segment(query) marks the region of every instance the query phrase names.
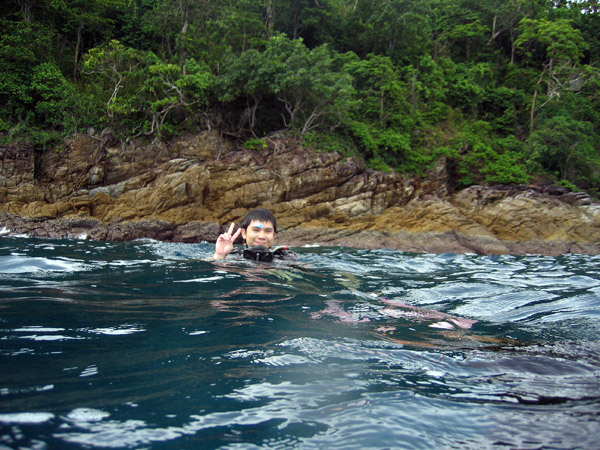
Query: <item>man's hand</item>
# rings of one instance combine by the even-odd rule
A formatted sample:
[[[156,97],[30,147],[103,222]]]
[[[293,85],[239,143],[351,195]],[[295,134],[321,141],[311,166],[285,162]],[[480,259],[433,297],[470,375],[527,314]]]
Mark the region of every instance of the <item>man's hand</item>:
[[[228,254],[233,250],[233,244],[241,232],[241,227],[232,235],[235,223],[232,223],[227,233],[221,234],[218,238],[215,245],[215,252],[213,256],[216,259],[225,259]]]

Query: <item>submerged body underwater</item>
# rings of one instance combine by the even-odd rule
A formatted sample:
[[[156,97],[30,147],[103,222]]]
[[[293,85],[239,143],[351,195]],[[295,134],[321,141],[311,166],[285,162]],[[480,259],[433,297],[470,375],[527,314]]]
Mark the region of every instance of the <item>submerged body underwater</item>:
[[[238,259],[211,261],[212,244],[179,244],[145,241],[122,243],[2,237],[0,245],[0,449],[34,448],[47,449],[96,448],[141,449],[282,448],[465,448],[578,449],[597,448],[600,429],[600,257],[577,255],[557,257],[410,254],[396,251],[324,247],[295,248],[296,260],[259,263]]]

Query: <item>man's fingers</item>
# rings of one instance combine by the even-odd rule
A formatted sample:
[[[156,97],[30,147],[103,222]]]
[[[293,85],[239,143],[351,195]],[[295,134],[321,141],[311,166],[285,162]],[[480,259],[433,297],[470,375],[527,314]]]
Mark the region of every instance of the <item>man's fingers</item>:
[[[219,235],[218,240],[233,241],[235,241],[240,234],[242,229],[240,227],[232,236],[233,226],[234,228],[234,223],[232,223],[230,227],[228,232],[223,234]]]

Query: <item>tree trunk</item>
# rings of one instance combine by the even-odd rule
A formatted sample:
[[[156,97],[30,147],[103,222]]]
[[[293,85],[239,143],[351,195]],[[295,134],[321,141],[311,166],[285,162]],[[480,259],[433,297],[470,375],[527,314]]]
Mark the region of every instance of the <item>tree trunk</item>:
[[[273,36],[273,30],[275,19],[275,7],[273,1],[269,1],[264,8],[264,13],[263,14],[265,26],[265,38],[268,39]]]
[[[30,1],[22,1],[20,2],[21,8],[21,12],[23,15],[24,21],[28,23],[31,23],[32,18],[31,17],[31,11],[32,5]]]
[[[182,69],[185,76],[185,61],[187,57],[187,53],[185,45],[185,41],[187,32],[189,25],[189,12],[190,8],[185,0],[179,0],[179,4],[180,10],[183,15],[183,22],[182,27],[180,32],[178,49],[180,65]]]
[[[539,79],[536,84],[534,91],[530,113],[530,135],[533,131],[535,114],[535,110],[536,102],[538,94],[539,87],[542,82],[544,78],[544,76],[548,67],[546,65]]]
[[[79,24],[77,31],[77,39],[75,49],[74,62],[73,73],[73,77],[77,79],[77,68],[82,38],[82,32],[84,24],[82,20]]]

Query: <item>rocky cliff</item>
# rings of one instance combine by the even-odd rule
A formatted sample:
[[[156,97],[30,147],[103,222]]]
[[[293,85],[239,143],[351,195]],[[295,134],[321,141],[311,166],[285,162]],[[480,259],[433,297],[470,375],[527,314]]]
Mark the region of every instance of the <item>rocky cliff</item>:
[[[0,225],[4,234],[17,233],[48,237],[85,237],[98,240],[126,240],[145,237],[162,240],[187,242],[214,241],[222,228],[232,221],[238,222],[250,208],[265,207],[274,211],[280,230],[278,243],[338,245],[366,248],[388,248],[419,252],[473,252],[485,254],[526,254],[600,253],[600,203],[582,194],[575,194],[559,188],[534,186],[504,187],[474,186],[458,191],[452,189],[445,161],[441,160],[424,180],[366,170],[358,160],[301,148],[293,140],[273,140],[261,151],[240,149],[214,132],[179,139],[169,144],[124,147],[111,140],[82,135],[65,142],[64,147],[40,154],[26,147],[0,149]]]

